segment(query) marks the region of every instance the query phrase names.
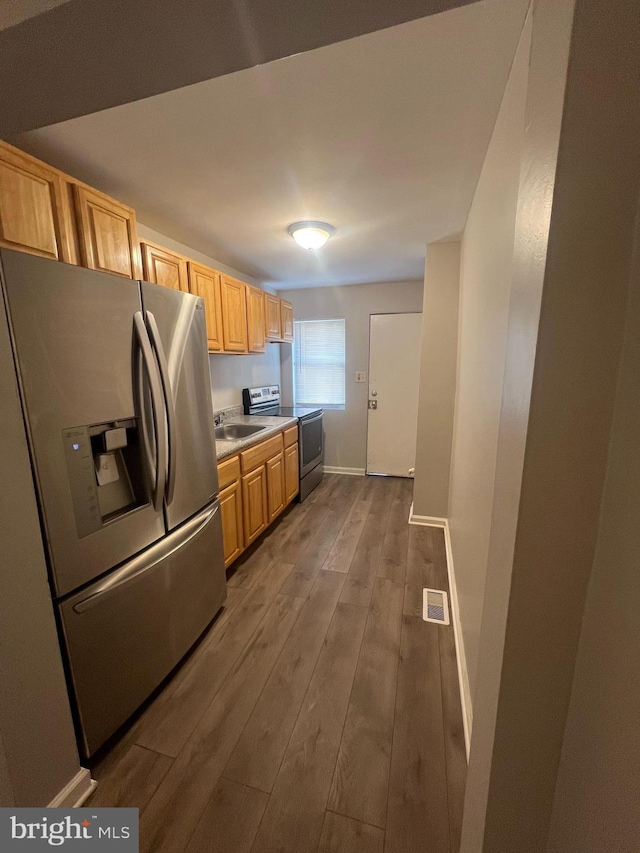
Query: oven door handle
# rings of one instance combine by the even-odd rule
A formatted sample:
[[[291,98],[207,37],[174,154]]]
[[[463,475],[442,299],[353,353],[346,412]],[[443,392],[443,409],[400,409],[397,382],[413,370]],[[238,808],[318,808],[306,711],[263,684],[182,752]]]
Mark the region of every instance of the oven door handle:
[[[323,418],[323,413],[322,411],[319,415],[315,416],[312,418],[305,419],[301,419],[300,424],[302,426],[313,423]]]

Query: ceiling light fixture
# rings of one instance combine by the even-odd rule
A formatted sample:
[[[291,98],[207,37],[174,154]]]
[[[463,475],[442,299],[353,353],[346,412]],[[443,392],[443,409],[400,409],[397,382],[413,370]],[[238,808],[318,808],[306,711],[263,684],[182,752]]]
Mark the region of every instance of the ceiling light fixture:
[[[288,229],[288,232],[301,247],[310,250],[320,249],[335,232],[335,228],[327,223],[316,221],[301,221],[291,224]]]

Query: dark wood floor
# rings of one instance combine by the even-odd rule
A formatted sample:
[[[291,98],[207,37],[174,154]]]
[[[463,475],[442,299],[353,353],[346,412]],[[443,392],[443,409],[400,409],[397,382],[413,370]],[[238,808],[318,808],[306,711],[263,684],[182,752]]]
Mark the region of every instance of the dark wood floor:
[[[198,647],[134,724],[92,771],[100,783],[89,805],[140,807],[142,853],[408,853],[458,853],[466,766],[453,630],[421,620],[422,586],[448,588],[442,530],[407,525],[412,481],[329,475],[304,503],[295,505],[233,569],[226,606]]]

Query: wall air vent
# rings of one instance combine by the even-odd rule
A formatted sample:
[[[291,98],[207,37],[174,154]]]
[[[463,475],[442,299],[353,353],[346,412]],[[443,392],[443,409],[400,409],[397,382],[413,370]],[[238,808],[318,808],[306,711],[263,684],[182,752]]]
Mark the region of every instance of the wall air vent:
[[[449,626],[450,622],[447,591],[423,588],[423,620]]]

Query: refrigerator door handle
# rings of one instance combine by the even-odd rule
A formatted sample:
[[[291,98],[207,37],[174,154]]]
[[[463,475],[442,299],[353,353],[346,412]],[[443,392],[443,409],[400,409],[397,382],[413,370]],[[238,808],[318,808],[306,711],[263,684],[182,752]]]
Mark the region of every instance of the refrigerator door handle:
[[[75,604],[72,609],[77,613],[83,613],[100,603],[105,596],[120,588],[142,574],[150,570],[156,565],[197,537],[219,510],[219,503],[217,499],[215,503],[210,505],[187,522],[175,533],[171,534],[139,555],[134,558],[112,573],[110,577],[93,586],[88,596]]]
[[[148,327],[150,331],[152,345],[155,352],[163,388],[168,428],[168,466],[166,490],[165,497],[167,504],[171,503],[174,495],[176,467],[176,418],[174,400],[170,382],[169,373],[165,352],[154,315],[148,309],[145,313]]]
[[[150,476],[150,480],[154,485],[155,490],[156,474],[156,461],[149,436],[149,431],[144,411],[145,389],[144,381],[145,377],[145,373],[141,351],[139,347],[136,353],[135,370],[137,381],[137,399],[139,403],[141,413],[140,418],[140,428],[147,467]]]
[[[164,406],[162,404],[162,391],[157,364],[154,358],[150,340],[141,312],[139,311],[134,314],[134,324],[138,341],[149,383],[153,413],[156,454],[153,494],[153,504],[156,511],[161,511],[166,477],[167,438]],[[143,398],[140,402],[141,409],[140,418],[144,423],[144,415],[142,410]]]

